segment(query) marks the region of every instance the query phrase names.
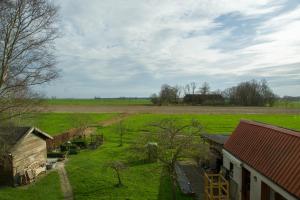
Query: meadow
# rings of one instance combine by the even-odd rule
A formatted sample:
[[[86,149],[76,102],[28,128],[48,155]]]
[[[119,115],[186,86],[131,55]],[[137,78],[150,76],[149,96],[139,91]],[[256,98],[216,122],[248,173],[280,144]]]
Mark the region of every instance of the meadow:
[[[98,114],[94,113],[39,113],[34,115],[30,115],[26,118],[27,119],[20,122],[20,123],[27,126],[33,126],[37,127],[42,130],[53,136],[54,135],[60,134],[73,128],[77,128],[82,125],[90,126],[94,126],[98,124],[102,121],[110,119],[118,115],[117,113]]]
[[[176,119],[180,123],[186,123],[194,119],[199,120],[203,126],[205,131],[212,134],[217,133],[223,133],[230,134],[239,122],[240,119],[254,120],[293,129],[300,131],[300,115],[280,114],[216,114],[203,114],[199,115],[185,114],[133,114],[123,121],[127,131],[124,137],[124,145],[119,148],[119,136],[115,125],[104,127],[97,127],[95,131],[104,134],[105,143],[96,150],[83,150],[77,155],[70,156],[66,167],[73,190],[75,199],[81,200],[88,199],[132,199],[136,200],[143,199],[171,199],[170,182],[164,174],[160,163],[145,163],[136,158],[130,147],[140,137],[141,131],[149,128],[149,124],[153,122],[168,118]],[[0,189],[0,199],[8,200],[13,199],[18,199],[23,194],[22,199],[41,199],[60,199],[61,197],[57,173],[53,172],[31,186],[24,188],[10,188]],[[93,123],[103,120],[112,118],[118,114],[88,114],[44,113],[35,118],[30,119],[33,121],[37,120],[42,126],[40,128],[47,132],[53,133],[59,130],[69,129],[71,125],[69,118],[73,119],[71,115],[81,115],[84,117],[94,119]],[[112,170],[106,167],[107,163],[115,160],[120,160],[127,164],[128,169],[124,170],[121,175],[125,186],[119,188],[114,186],[117,180]],[[192,198],[182,195],[178,190],[178,199],[183,200]]]
[[[43,104],[45,105],[54,106],[60,105],[61,106],[129,106],[140,105],[138,106],[145,105],[153,105],[150,100],[149,98],[103,98],[101,99],[47,99],[43,100]],[[278,100],[274,104],[273,108],[300,108],[300,101],[299,101]],[[224,105],[227,106],[232,107],[229,105]],[[236,106],[231,106],[234,107]]]
[[[278,100],[280,101],[276,101],[274,107],[289,108],[300,108],[300,101],[292,101],[282,100]]]
[[[60,188],[59,177],[58,173],[55,171],[50,173],[45,176],[44,175],[37,180],[37,182],[30,184],[32,185],[16,188],[8,187],[0,188],[0,199],[3,200],[38,200],[42,199],[49,200],[62,200],[63,196]]]
[[[67,105],[65,106],[71,105],[94,106],[116,105],[126,106],[127,105],[150,105],[152,104],[150,100],[151,99],[145,98],[104,98],[100,99],[45,99],[43,103],[46,105]]]

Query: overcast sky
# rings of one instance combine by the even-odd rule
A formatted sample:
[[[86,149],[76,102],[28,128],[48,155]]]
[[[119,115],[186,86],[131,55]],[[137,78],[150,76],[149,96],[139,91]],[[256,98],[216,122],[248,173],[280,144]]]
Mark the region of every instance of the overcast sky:
[[[159,90],[161,84],[166,83],[173,85],[178,84],[184,84],[194,81],[199,84],[205,81],[209,82],[212,89],[223,89],[234,85],[242,81],[253,79],[266,79],[277,94],[282,95],[300,95],[300,0],[158,0],[54,0],[60,7],[61,20],[60,25],[63,37],[57,40],[57,54],[59,62],[58,67],[61,71],[61,77],[49,85],[43,86],[42,90],[47,96],[89,98],[96,96],[103,97],[136,96],[147,96]]]

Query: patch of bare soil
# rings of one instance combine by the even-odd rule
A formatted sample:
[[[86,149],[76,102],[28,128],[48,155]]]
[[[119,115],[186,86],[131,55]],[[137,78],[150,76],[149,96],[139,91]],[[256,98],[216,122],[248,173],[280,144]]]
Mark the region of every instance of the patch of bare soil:
[[[43,112],[71,113],[119,113],[136,114],[145,113],[168,114],[300,114],[300,109],[281,108],[265,107],[224,107],[202,106],[80,106],[82,105],[75,106],[57,105],[53,105],[48,107],[44,109],[43,108]]]
[[[61,187],[64,199],[67,200],[72,200],[74,199],[73,194],[72,188],[68,178],[68,176],[64,166],[66,161],[62,161],[64,162],[58,162],[57,164],[57,168],[60,179]]]

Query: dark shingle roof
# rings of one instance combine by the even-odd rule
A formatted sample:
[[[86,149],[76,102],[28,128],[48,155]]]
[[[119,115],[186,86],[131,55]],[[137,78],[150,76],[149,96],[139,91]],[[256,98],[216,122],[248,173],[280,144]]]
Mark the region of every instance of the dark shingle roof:
[[[32,130],[32,132],[43,139],[53,139],[52,137],[38,129],[33,127],[0,127],[0,142],[5,142],[6,145],[13,146],[31,130]]]
[[[201,137],[204,139],[212,141],[219,144],[224,145],[224,144],[227,140],[229,137],[229,135],[221,134],[201,134]]]
[[[0,127],[0,139],[6,142],[7,144],[12,145],[16,144],[20,138],[21,139],[31,128],[32,127]]]

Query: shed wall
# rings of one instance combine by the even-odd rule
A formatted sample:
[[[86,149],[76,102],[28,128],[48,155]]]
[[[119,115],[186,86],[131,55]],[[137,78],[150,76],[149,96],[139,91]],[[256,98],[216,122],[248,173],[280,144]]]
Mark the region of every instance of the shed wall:
[[[46,141],[35,135],[35,134],[31,133],[22,139],[14,148],[12,152],[13,158],[13,175],[16,176],[20,173],[24,173],[24,172],[28,167],[34,163],[40,167],[45,166],[47,159]]]

